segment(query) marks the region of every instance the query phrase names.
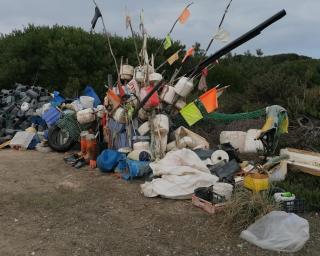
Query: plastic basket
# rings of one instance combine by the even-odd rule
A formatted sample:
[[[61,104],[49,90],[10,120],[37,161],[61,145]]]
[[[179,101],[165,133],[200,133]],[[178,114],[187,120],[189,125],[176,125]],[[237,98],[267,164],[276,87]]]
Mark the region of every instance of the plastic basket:
[[[199,97],[200,102],[201,101],[205,108],[208,113],[210,113],[217,109],[218,107],[217,92],[216,88],[213,88],[211,89]]]
[[[267,190],[269,187],[269,179],[268,175],[264,174],[256,173],[248,173],[244,178],[244,186],[249,189],[255,192],[258,192],[262,190]]]
[[[304,200],[298,199],[293,199],[295,200],[281,202],[281,206],[282,210],[287,212],[290,213],[304,213],[305,210],[304,205]]]

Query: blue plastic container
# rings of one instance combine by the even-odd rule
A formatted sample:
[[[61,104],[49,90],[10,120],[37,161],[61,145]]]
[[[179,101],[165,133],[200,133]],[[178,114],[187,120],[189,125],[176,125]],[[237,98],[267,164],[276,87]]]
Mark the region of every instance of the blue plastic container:
[[[46,122],[48,126],[52,126],[59,120],[61,116],[61,112],[56,109],[55,107],[51,107],[49,110],[43,113],[42,118]]]
[[[90,85],[87,85],[84,91],[84,94],[82,95],[87,96],[94,98],[94,107],[96,107],[101,104],[101,100],[100,99],[94,90]]]
[[[115,172],[121,173],[125,173],[127,170],[127,164],[126,159],[121,159],[118,163],[118,164],[115,169]]]
[[[53,100],[51,101],[51,105],[55,107],[58,106],[64,102],[65,100],[60,94],[58,91],[54,91],[53,94]]]
[[[122,158],[122,156],[120,152],[113,150],[107,149],[103,151],[102,152],[98,157],[97,160],[97,167],[103,172],[112,172]]]
[[[122,174],[122,178],[126,180],[132,179],[136,177],[142,177],[145,173],[145,171],[148,167],[149,169],[149,163],[151,162],[143,161],[127,160],[128,169],[128,173],[124,173]]]

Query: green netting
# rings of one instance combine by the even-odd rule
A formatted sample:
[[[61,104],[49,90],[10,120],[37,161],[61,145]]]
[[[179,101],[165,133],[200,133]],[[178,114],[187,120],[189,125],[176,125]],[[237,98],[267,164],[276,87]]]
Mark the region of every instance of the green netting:
[[[250,112],[248,112],[231,114],[227,114],[215,112],[205,115],[204,118],[206,120],[213,120],[217,122],[221,122],[226,123],[234,121],[241,120],[256,119],[266,115],[266,111],[265,108]]]
[[[76,119],[75,113],[66,113],[58,120],[57,125],[59,128],[64,129],[68,132],[70,136],[73,140],[78,141],[80,136],[81,130],[79,124]]]

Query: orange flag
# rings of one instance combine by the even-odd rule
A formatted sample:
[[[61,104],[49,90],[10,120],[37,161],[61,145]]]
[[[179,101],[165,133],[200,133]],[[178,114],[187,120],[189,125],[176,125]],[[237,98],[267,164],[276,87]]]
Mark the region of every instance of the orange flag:
[[[188,8],[185,8],[179,17],[179,21],[182,25],[183,24],[186,22],[190,15],[190,10],[189,12]]]
[[[185,60],[189,57],[194,55],[194,48],[192,47],[189,49],[188,49],[182,61],[183,64]]]

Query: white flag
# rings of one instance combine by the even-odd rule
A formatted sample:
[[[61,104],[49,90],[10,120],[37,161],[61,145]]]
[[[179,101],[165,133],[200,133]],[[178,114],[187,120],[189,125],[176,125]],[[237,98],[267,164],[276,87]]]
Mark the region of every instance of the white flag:
[[[216,34],[215,34],[213,38],[216,40],[217,40],[223,43],[227,43],[228,42],[230,38],[230,34],[226,31],[224,29],[220,28]]]

